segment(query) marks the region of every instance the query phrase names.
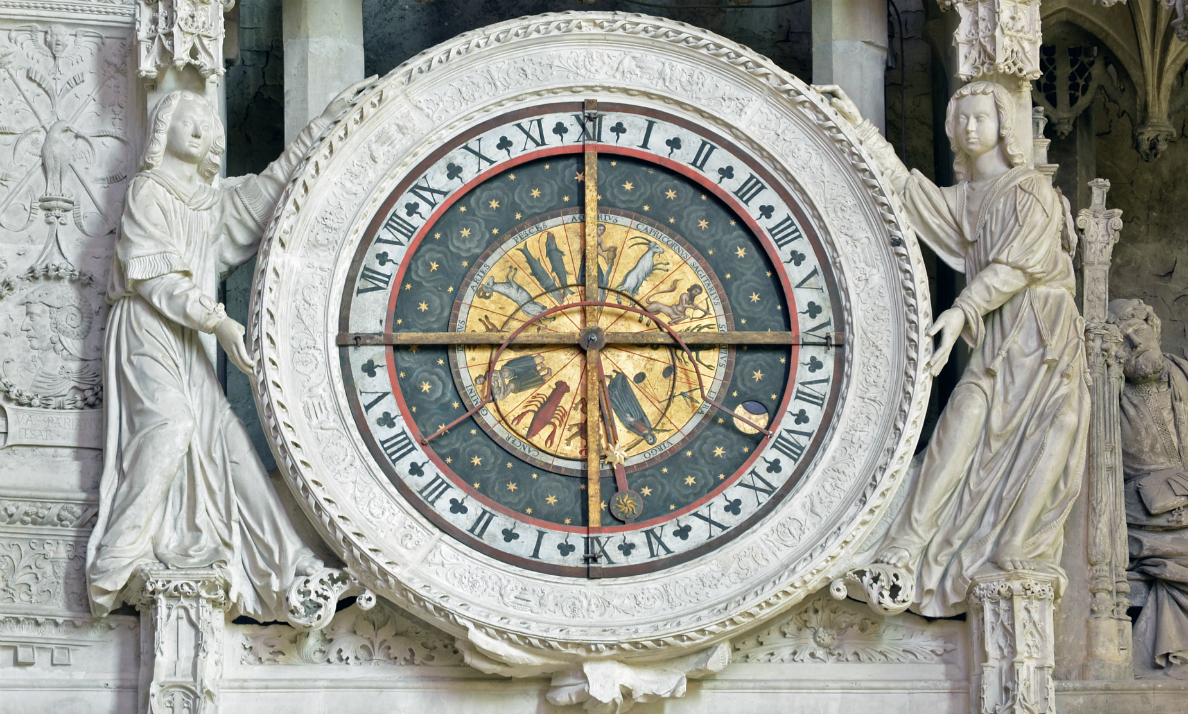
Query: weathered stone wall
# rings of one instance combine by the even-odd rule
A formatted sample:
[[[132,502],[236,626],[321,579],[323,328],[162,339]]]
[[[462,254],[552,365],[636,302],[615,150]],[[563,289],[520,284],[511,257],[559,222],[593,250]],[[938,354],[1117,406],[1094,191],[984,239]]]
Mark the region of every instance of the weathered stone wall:
[[[1188,163],[1188,143],[1185,139],[1188,113],[1173,115],[1172,121],[1179,135],[1156,160],[1148,163],[1142,160],[1131,144],[1132,119],[1100,95],[1095,102],[1097,175],[1111,180],[1109,205],[1123,210],[1124,227],[1120,241],[1114,251],[1110,282],[1110,298],[1139,298],[1152,306],[1162,321],[1164,351],[1188,357],[1188,191],[1184,168]],[[1182,84],[1175,92],[1186,91]]]

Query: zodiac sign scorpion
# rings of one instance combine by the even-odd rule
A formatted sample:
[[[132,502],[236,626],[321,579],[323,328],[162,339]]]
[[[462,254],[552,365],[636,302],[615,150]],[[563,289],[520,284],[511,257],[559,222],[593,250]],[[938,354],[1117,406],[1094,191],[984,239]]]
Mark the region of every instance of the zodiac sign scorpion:
[[[546,426],[551,426],[551,431],[545,442],[546,447],[551,447],[559,427],[566,421],[568,413],[566,409],[560,406],[561,401],[570,390],[569,385],[563,381],[558,381],[547,397],[542,394],[538,394],[530,398],[525,405],[525,409],[511,421],[513,426],[517,425],[522,419],[530,413],[534,414],[527,432],[527,436],[530,440],[541,433]]]

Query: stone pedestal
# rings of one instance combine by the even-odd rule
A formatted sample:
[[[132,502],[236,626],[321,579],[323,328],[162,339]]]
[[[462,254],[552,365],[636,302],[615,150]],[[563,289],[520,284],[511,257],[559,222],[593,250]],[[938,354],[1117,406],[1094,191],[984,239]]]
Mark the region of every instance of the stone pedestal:
[[[885,130],[885,91],[884,87],[888,44],[886,0],[812,0],[812,63],[814,84],[836,84],[842,87],[859,108],[862,116],[868,119],[881,131]]]
[[[969,595],[969,616],[973,661],[971,670],[970,711],[974,714],[1042,714],[1055,711],[1054,652],[1053,616],[1059,577],[1053,572],[1000,572],[975,577]]]
[[[285,143],[293,141],[300,132],[339,92],[364,77],[364,56],[361,0],[283,0],[284,85],[285,97]]]
[[[137,594],[132,600],[141,613],[140,711],[150,714],[216,714],[219,704],[219,683],[223,671],[222,651],[226,618],[228,583],[223,572],[213,569],[170,569],[163,566],[147,566],[139,568],[128,588]]]

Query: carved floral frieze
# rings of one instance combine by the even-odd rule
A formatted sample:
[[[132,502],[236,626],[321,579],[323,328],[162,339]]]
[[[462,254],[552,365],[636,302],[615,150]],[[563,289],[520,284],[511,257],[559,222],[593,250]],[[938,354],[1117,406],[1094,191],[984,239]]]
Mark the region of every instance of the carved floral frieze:
[[[911,616],[899,617],[895,621],[913,624],[894,624],[822,594],[799,606],[790,616],[760,633],[734,642],[733,661],[741,663],[939,663],[946,653],[955,649],[956,644],[923,628],[923,621]]]
[[[390,606],[381,604],[368,612],[353,606],[341,611],[325,629],[305,633],[283,625],[245,628],[238,637],[242,650],[240,663],[250,665],[303,664],[457,666],[462,665],[462,656],[455,647],[452,638],[400,614]]]

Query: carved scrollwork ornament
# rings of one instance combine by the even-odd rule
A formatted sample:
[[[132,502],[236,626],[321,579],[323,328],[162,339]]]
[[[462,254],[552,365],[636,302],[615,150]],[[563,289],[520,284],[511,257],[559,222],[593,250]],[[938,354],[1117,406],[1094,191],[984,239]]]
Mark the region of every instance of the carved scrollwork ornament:
[[[731,634],[778,615],[829,582],[879,520],[908,467],[927,405],[923,328],[930,320],[926,272],[916,241],[849,127],[814,91],[761,56],[731,41],[681,23],[638,15],[592,12],[526,17],[470,32],[411,59],[364,94],[315,144],[279,203],[260,251],[249,330],[260,349],[253,388],[282,471],[348,567],[369,589],[450,634],[475,667],[514,676],[555,675],[555,700],[611,707],[633,677],[643,697],[680,696],[686,679],[725,667]],[[740,466],[712,473],[701,504],[658,495],[639,480],[650,459],[696,458],[665,423],[643,419],[638,391],[660,382],[665,374],[607,369],[605,399],[561,403],[587,387],[522,353],[497,373],[472,375],[454,352],[407,370],[392,360],[422,359],[415,348],[390,343],[419,320],[522,294],[527,280],[559,280],[543,292],[572,297],[580,261],[566,253],[566,235],[592,220],[608,228],[604,239],[637,265],[584,309],[618,310],[651,268],[678,260],[701,271],[629,318],[643,330],[650,319],[684,339],[703,341],[676,351],[674,369],[735,370],[769,404],[704,393],[710,429],[732,430],[730,439],[706,445],[702,463],[723,463],[733,442]],[[610,453],[603,499],[638,492],[638,521],[603,511],[600,526],[544,521],[552,491],[530,492],[545,448],[574,450],[553,458],[575,492],[589,461],[572,426],[605,404],[624,439],[599,445]],[[719,363],[691,323],[743,335],[744,304],[782,316],[797,310],[800,329],[781,375],[734,366],[747,352],[722,349]],[[504,441],[487,455],[485,438],[502,438],[503,423],[475,409],[475,425],[449,426],[488,385],[499,400],[530,383],[542,387],[530,420],[507,426],[539,434],[540,448]],[[353,582],[345,574],[305,578],[289,592],[301,621],[314,627]],[[723,253],[738,262],[757,253],[770,263],[744,293],[731,293],[742,273],[712,267]],[[520,303],[542,341],[563,319],[529,297]],[[474,451],[449,460],[473,466],[464,484],[440,453],[450,439],[473,439]],[[517,231],[538,236],[515,250],[534,257],[519,269],[500,263],[499,241],[519,240]],[[610,179],[642,160],[673,185],[644,185],[653,178]],[[480,340],[500,327],[460,316],[456,332]],[[599,215],[581,213],[585,177],[598,180]],[[472,483],[497,466],[501,475],[523,468],[525,476],[479,488]],[[554,213],[514,215],[534,199],[533,189],[559,209]],[[739,230],[737,242],[709,255],[712,230]],[[792,404],[793,393],[812,378],[832,389]],[[407,378],[423,403],[396,401],[393,384]],[[539,497],[516,507],[494,506],[495,485],[505,499]],[[787,302],[762,292],[767,280],[787,286]],[[452,417],[416,425],[424,413],[457,407]],[[615,349],[610,330],[606,341],[580,347],[598,354]],[[619,207],[647,191],[632,219]],[[597,155],[597,175],[582,169],[583,152]],[[507,195],[476,198],[498,179]],[[804,332],[814,324],[829,336],[812,342]],[[690,210],[666,209],[685,193]],[[701,489],[703,481],[690,475],[680,485]],[[676,400],[699,400],[697,388]]]
[[[916,579],[904,570],[885,564],[875,563],[849,572],[844,576],[831,582],[830,593],[835,599],[844,600],[849,594],[848,584],[852,583],[862,588],[858,598],[864,599],[873,611],[884,616],[896,615],[906,611],[914,601]]]
[[[300,630],[318,630],[329,624],[335,613],[338,601],[345,597],[357,596],[356,603],[361,610],[369,610],[377,604],[375,594],[361,585],[357,579],[347,571],[331,568],[324,568],[312,575],[295,578],[286,593],[286,610],[290,624]]]

